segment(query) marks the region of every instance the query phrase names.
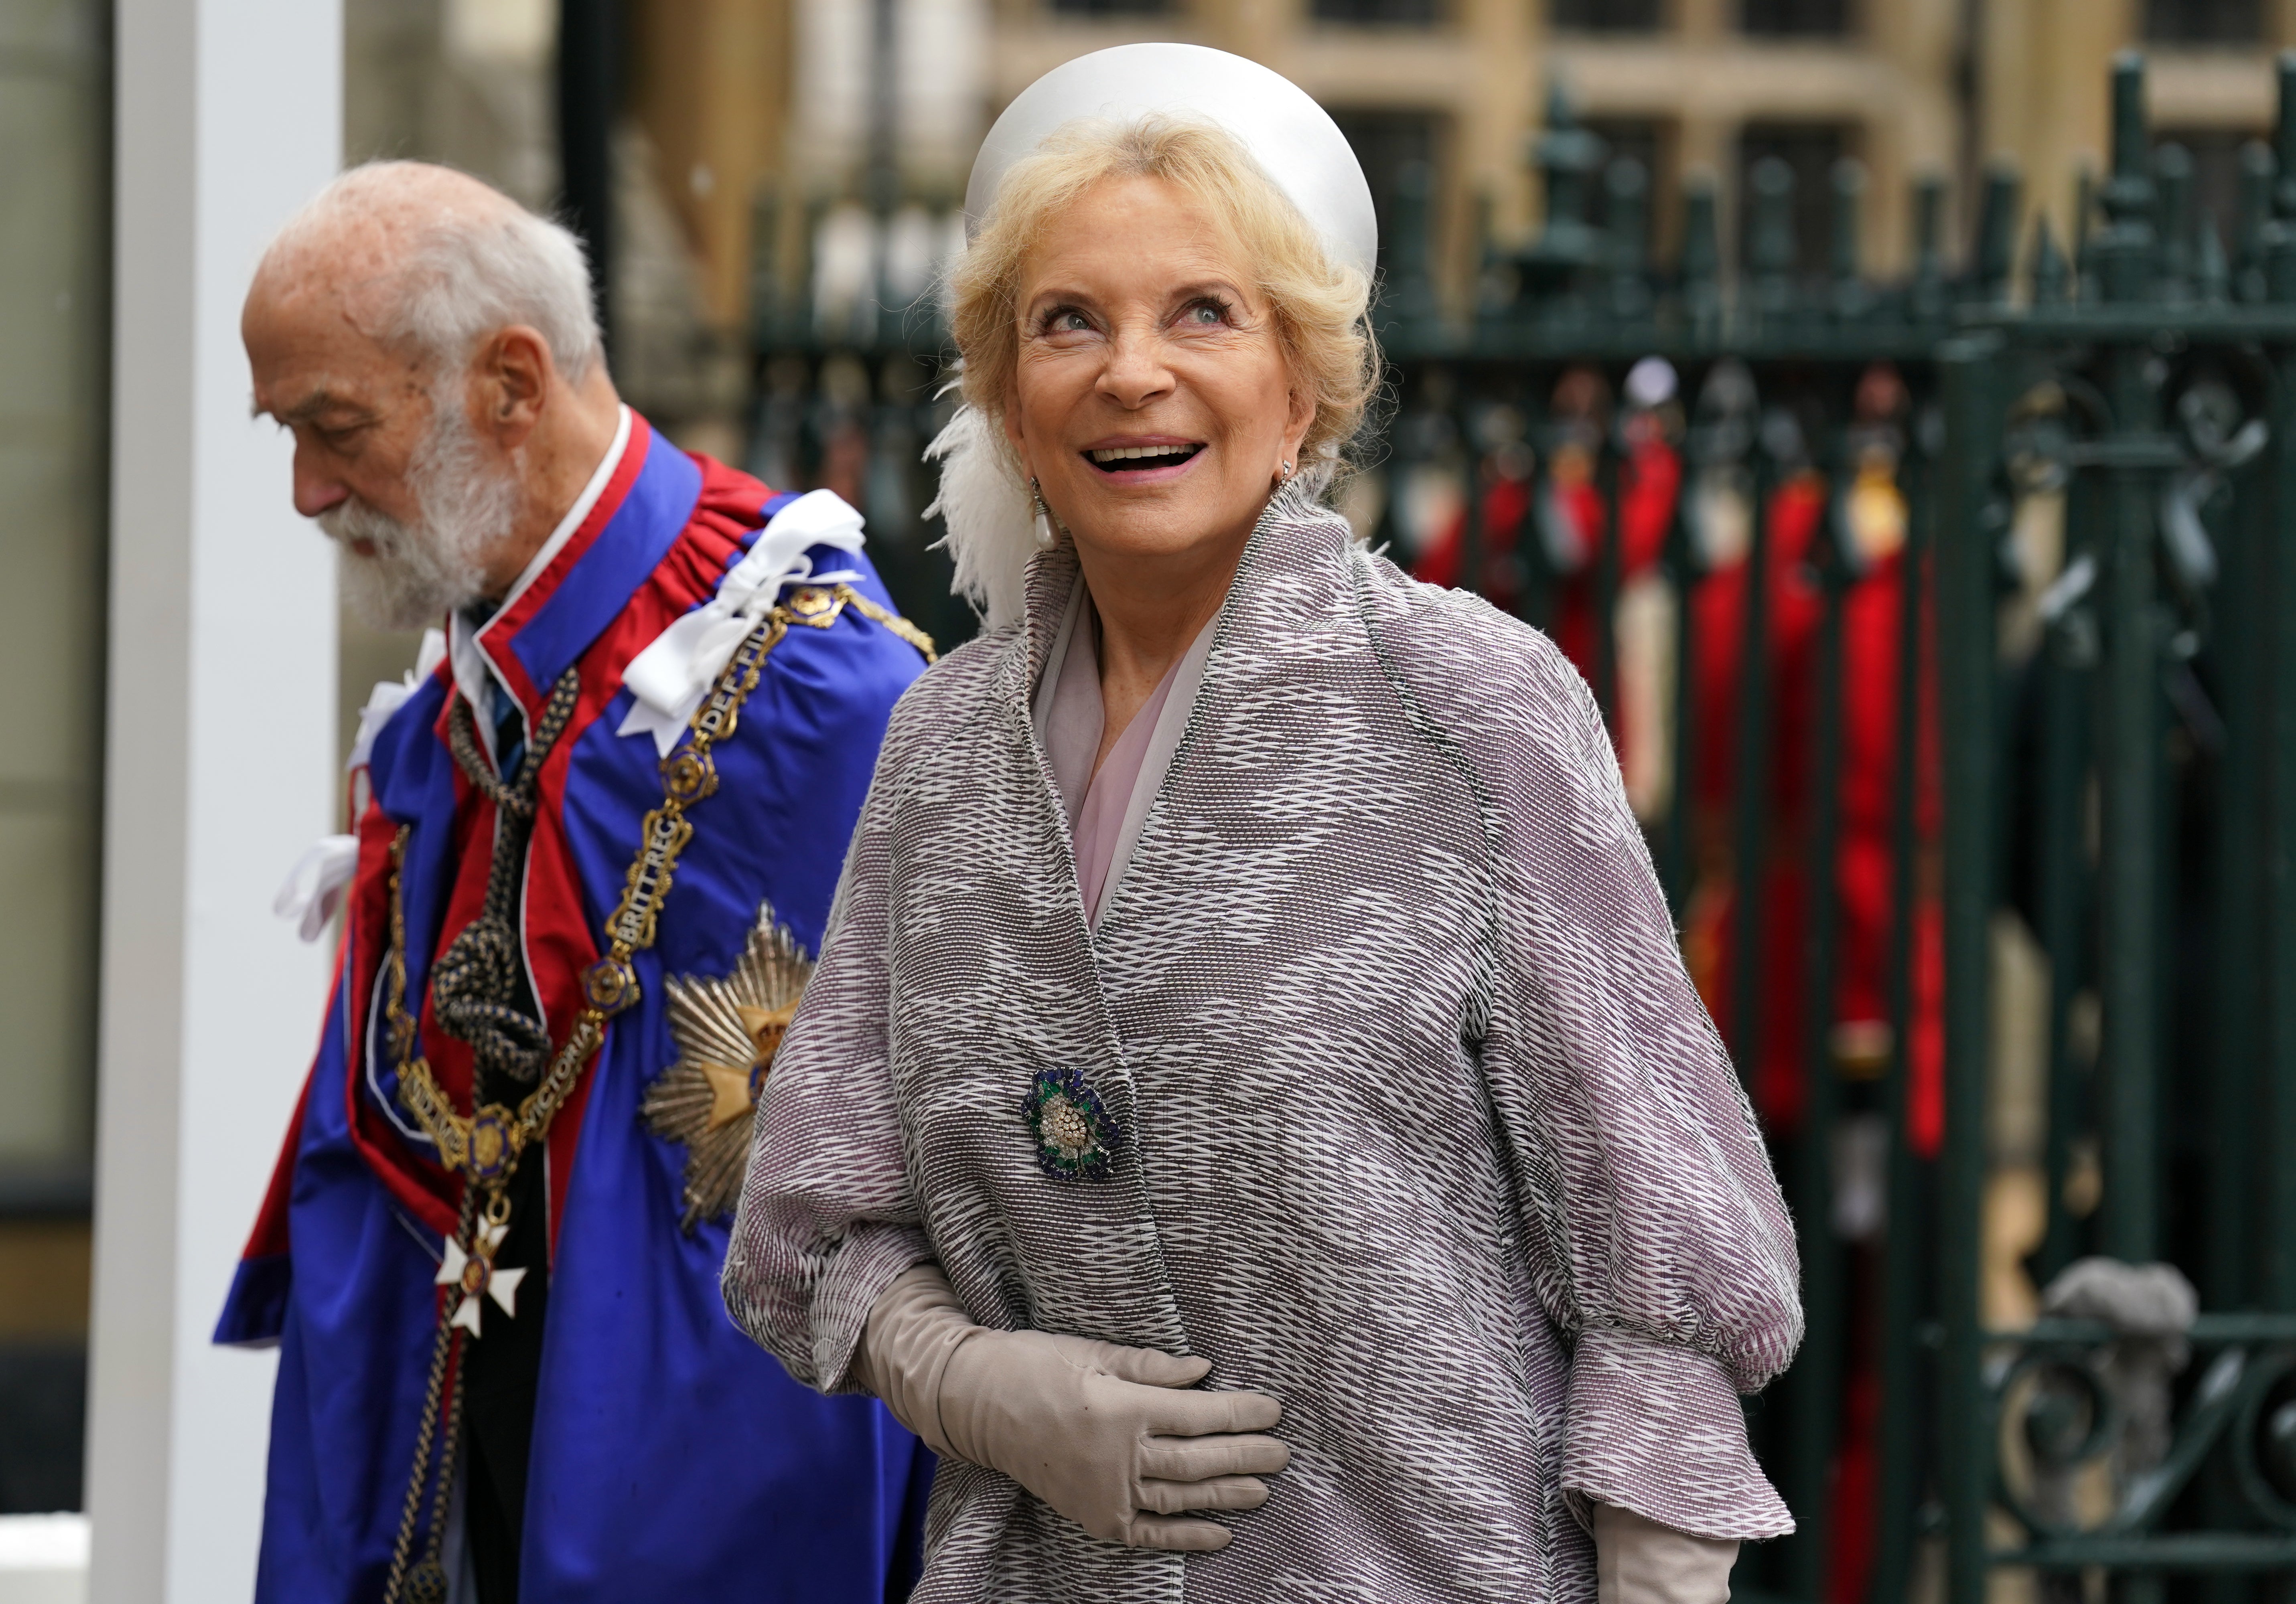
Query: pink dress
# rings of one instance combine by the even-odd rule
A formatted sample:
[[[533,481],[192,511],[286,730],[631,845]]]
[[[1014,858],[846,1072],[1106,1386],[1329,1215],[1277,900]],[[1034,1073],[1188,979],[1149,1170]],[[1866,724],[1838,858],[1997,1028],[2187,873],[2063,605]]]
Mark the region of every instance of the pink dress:
[[[1044,675],[1035,708],[1035,721],[1067,814],[1086,918],[1095,921],[1107,892],[1118,882],[1182,733],[1201,676],[1216,620],[1206,625],[1186,652],[1175,661],[1095,771],[1093,766],[1104,730],[1104,709],[1100,691],[1097,615],[1079,575]]]

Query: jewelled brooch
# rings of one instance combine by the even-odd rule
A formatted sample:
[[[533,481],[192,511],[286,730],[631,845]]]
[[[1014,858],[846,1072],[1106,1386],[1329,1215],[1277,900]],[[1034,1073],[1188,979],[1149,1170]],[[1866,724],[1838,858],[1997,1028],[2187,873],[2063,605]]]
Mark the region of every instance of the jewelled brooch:
[[[1120,1130],[1101,1099],[1076,1068],[1038,1069],[1021,1109],[1037,1142],[1037,1162],[1046,1176],[1058,1181],[1102,1181],[1107,1177],[1112,1155],[1121,1143]]]
[[[766,906],[732,972],[725,978],[671,978],[666,985],[668,1020],[680,1058],[648,1088],[639,1112],[649,1131],[686,1148],[683,1226],[690,1234],[701,1219],[728,1216],[737,1204],[749,1152],[755,1106],[813,966],[796,939]]]

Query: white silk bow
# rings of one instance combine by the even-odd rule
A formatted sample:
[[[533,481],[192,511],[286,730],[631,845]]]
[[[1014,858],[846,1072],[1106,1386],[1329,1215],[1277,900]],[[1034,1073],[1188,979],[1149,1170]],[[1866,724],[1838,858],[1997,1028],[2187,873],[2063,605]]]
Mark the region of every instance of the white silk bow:
[[[352,835],[324,836],[300,856],[275,896],[273,910],[276,916],[297,922],[299,938],[307,944],[316,941],[325,930],[355,875],[358,854],[358,840]]]
[[[824,581],[844,576],[813,574],[808,548],[824,544],[855,553],[864,546],[863,517],[831,490],[818,489],[796,498],[770,520],[742,560],[726,572],[714,598],[676,621],[631,661],[623,677],[636,700],[617,734],[650,733],[660,755],[666,757],[740,644],[789,584]]]
[[[348,834],[324,836],[299,858],[273,899],[274,914],[297,923],[300,940],[310,944],[324,933],[355,875],[358,853],[357,837]],[[365,772],[375,740],[385,724],[437,668],[447,653],[443,633],[430,628],[422,636],[414,668],[400,680],[377,682],[360,713],[358,729],[345,766],[352,777],[350,815],[355,825],[363,814],[370,795]]]
[[[383,727],[401,707],[431,675],[449,651],[444,632],[435,628],[424,631],[414,668],[400,680],[377,682],[361,710],[355,741],[345,765],[347,771],[356,771],[367,764],[375,741]]]

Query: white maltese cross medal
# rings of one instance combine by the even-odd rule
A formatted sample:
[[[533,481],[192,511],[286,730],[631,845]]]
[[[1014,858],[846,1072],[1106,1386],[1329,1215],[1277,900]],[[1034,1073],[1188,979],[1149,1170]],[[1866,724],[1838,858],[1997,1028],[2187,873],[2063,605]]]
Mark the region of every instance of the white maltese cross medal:
[[[480,1313],[483,1298],[490,1297],[507,1317],[515,1317],[515,1298],[518,1287],[527,1272],[522,1268],[496,1268],[492,1260],[508,1230],[507,1223],[480,1226],[476,1253],[468,1252],[452,1238],[446,1239],[440,1268],[435,1279],[436,1286],[458,1288],[461,1295],[449,1324],[467,1330],[474,1338],[481,1336]]]
[[[755,1106],[814,964],[786,928],[777,924],[767,904],[731,973],[722,978],[701,977],[671,978],[666,983],[668,1019],[680,1057],[647,1088],[639,1116],[652,1133],[685,1147],[683,1227],[690,1233],[701,1219],[729,1216],[737,1204],[750,1148]]]

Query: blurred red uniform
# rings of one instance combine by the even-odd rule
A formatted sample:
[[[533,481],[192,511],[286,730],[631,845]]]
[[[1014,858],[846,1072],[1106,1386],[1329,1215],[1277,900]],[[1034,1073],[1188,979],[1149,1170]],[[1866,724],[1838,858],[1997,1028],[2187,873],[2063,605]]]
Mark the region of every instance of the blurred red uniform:
[[[1760,1027],[1751,1092],[1767,1128],[1782,1136],[1799,1131],[1806,1102],[1807,864],[1818,686],[1816,670],[1824,596],[1809,553],[1829,502],[1824,479],[1806,471],[1778,485],[1768,503],[1767,669],[1771,699]],[[1841,736],[1836,869],[1835,993],[1829,1042],[1849,1072],[1877,1073],[1887,1052],[1900,651],[1906,577],[1901,527],[1851,559],[1866,562],[1842,599]],[[1727,855],[1734,844],[1748,564],[1742,558],[1704,576],[1692,591],[1695,749],[1692,803],[1702,872],[1685,920],[1684,945],[1697,982],[1727,1040],[1739,1035],[1731,1011],[1735,887]],[[1941,929],[1932,893],[1917,872],[1908,1050],[1908,1136],[1917,1152],[1931,1157],[1942,1137]],[[1933,838],[1938,806],[1933,715],[1924,693],[1916,772],[1916,839]]]
[[[1853,490],[1850,519],[1855,573],[1842,597],[1841,728],[1835,875],[1834,998],[1826,1036],[1830,1056],[1846,1074],[1877,1076],[1888,1060],[1901,649],[1906,574],[1902,509],[1884,463],[1872,463]],[[1824,591],[1808,557],[1829,503],[1824,481],[1806,471],[1776,487],[1768,503],[1767,667],[1773,710],[1766,785],[1768,827],[1761,927],[1760,1027],[1751,1090],[1767,1131],[1785,1138],[1802,1132],[1807,1107],[1808,869]],[[1696,749],[1691,798],[1702,872],[1685,919],[1684,946],[1693,977],[1726,1039],[1737,1039],[1730,1008],[1734,945],[1736,778],[1749,564],[1743,556],[1704,577],[1692,592]],[[1939,805],[1934,710],[1924,674],[1915,754],[1915,839],[1905,1136],[1915,1154],[1933,1158],[1943,1134],[1942,925],[1925,844],[1935,839]],[[1880,1384],[1870,1324],[1843,1377],[1825,1596],[1834,1604],[1866,1597],[1874,1551]]]
[[[1535,485],[1527,478],[1494,466],[1480,476],[1484,594],[1505,611],[1522,612],[1524,561],[1519,561],[1526,538],[1543,540],[1543,550],[1528,559],[1545,563],[1549,586],[1547,619],[1538,620],[1589,684],[1598,683],[1600,642],[1598,621],[1603,544],[1606,536],[1607,505],[1594,476],[1589,454],[1581,445],[1567,444],[1554,451],[1545,482]],[[1629,446],[1620,471],[1619,584],[1621,588],[1652,569],[1663,553],[1682,480],[1680,456],[1647,415],[1628,421]],[[1411,568],[1414,577],[1447,586],[1460,584],[1465,520],[1464,507],[1424,543]],[[1624,748],[1623,699],[1612,694],[1612,741]],[[1544,500],[1535,524],[1530,519],[1535,497]]]

